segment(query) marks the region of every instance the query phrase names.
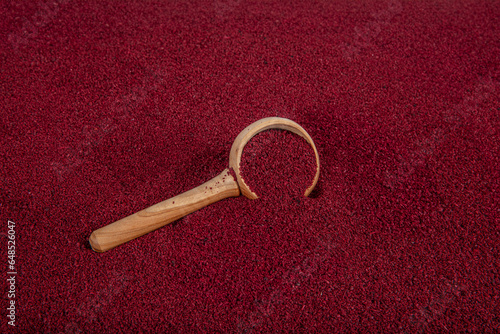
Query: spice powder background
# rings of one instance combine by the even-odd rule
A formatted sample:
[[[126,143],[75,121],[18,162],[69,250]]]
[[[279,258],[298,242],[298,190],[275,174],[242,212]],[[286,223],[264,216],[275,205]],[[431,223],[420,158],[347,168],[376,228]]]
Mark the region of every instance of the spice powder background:
[[[499,1],[301,1],[289,2],[245,0],[114,2],[51,0],[2,2],[0,29],[1,170],[0,174],[1,242],[6,260],[8,220],[15,221],[17,242],[16,327],[7,326],[7,280],[2,279],[1,332],[79,333],[84,332],[214,332],[247,333],[270,332],[494,332],[500,329],[499,80]],[[230,146],[239,132],[253,121],[270,116],[288,117],[305,127],[318,146],[322,167],[319,183],[311,197],[289,202],[251,201],[241,197],[221,201],[154,232],[101,255],[89,250],[87,238],[93,230],[205,182],[227,167]]]

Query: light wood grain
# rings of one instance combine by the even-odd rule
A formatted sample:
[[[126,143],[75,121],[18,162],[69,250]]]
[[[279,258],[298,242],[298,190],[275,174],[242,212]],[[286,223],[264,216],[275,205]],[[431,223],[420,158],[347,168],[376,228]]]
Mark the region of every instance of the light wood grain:
[[[229,169],[225,169],[221,174],[207,182],[195,188],[138,212],[94,231],[91,235],[89,240],[93,249],[98,252],[104,252],[124,243],[160,228],[208,205],[225,198],[239,196],[240,193],[238,185],[233,177],[229,172]]]
[[[309,135],[300,125],[293,121],[285,118],[275,117],[270,117],[268,118],[264,118],[251,124],[239,134],[233,143],[230,153],[229,165],[235,172],[241,193],[246,197],[250,199],[257,199],[258,195],[251,190],[245,182],[240,173],[240,167],[243,150],[245,146],[254,136],[263,131],[271,129],[280,129],[290,131],[304,138],[313,149],[315,156],[317,166],[314,178],[312,183],[305,191],[304,196],[308,196],[312,191],[318,182],[320,170],[320,164],[319,155],[315,145],[312,139]]]
[[[236,176],[236,180],[231,174],[229,169],[225,169],[221,174],[209,181],[193,189],[145,209],[94,231],[90,236],[89,241],[93,249],[98,252],[104,252],[131,240],[153,231],[217,201],[230,197],[240,196],[240,192],[249,199],[257,199],[258,195],[251,191],[240,174],[240,168],[241,158],[244,147],[252,137],[261,132],[272,128],[288,130],[304,138],[314,150],[317,167],[311,187],[307,188],[304,195],[308,196],[318,182],[320,169],[319,156],[313,141],[307,132],[298,124],[288,119],[276,117],[268,117],[251,124],[240,133],[235,140],[230,151],[229,164]]]

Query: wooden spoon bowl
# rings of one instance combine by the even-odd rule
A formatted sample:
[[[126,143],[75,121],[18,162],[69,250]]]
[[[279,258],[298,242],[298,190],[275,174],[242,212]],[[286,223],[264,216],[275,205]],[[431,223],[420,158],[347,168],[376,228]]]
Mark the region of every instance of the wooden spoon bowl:
[[[271,117],[262,119],[251,124],[240,133],[235,140],[230,151],[229,164],[237,179],[232,176],[230,169],[226,168],[222,173],[212,179],[197,187],[138,212],[94,231],[89,238],[90,245],[96,252],[103,252],[155,230],[181,218],[210,204],[229,197],[235,197],[241,194],[250,199],[257,199],[258,197],[246,184],[240,173],[240,166],[242,153],[245,146],[254,136],[263,131],[270,129],[281,129],[290,131],[304,138],[314,150],[317,169],[312,183],[306,190],[303,196],[308,196],[314,188],[319,178],[320,165],[318,152],[313,141],[307,132],[298,124],[288,119],[276,117]]]
[[[263,131],[271,129],[280,129],[292,132],[304,138],[309,144],[313,148],[316,160],[317,169],[312,183],[306,190],[304,196],[308,196],[316,185],[319,178],[320,165],[318,152],[312,139],[306,131],[298,124],[286,118],[272,117],[259,120],[253,123],[241,131],[233,143],[230,153],[229,164],[236,175],[241,193],[246,197],[250,199],[257,199],[258,195],[251,190],[245,182],[240,173],[240,166],[243,150],[245,146],[254,136]]]

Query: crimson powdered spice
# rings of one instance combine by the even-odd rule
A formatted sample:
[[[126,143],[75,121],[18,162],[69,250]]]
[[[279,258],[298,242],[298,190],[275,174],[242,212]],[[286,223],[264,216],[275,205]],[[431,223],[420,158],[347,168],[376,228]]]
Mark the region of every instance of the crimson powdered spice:
[[[277,129],[271,129],[258,134],[248,142],[243,151],[240,170],[241,175],[250,189],[260,197],[269,200],[276,201],[288,198],[298,198],[303,196],[306,190],[312,184],[317,168],[314,151],[304,138],[291,132]]]

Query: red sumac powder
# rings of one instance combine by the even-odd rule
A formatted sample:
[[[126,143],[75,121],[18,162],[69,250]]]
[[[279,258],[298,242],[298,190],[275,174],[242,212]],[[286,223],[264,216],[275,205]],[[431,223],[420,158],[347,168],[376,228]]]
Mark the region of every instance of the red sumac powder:
[[[312,183],[315,175],[317,166],[313,149],[304,138],[291,132],[277,129],[271,129],[258,134],[247,143],[243,151],[240,168],[241,175],[251,190],[257,194],[260,198],[278,201],[287,198],[296,198],[303,197],[306,190]]]

